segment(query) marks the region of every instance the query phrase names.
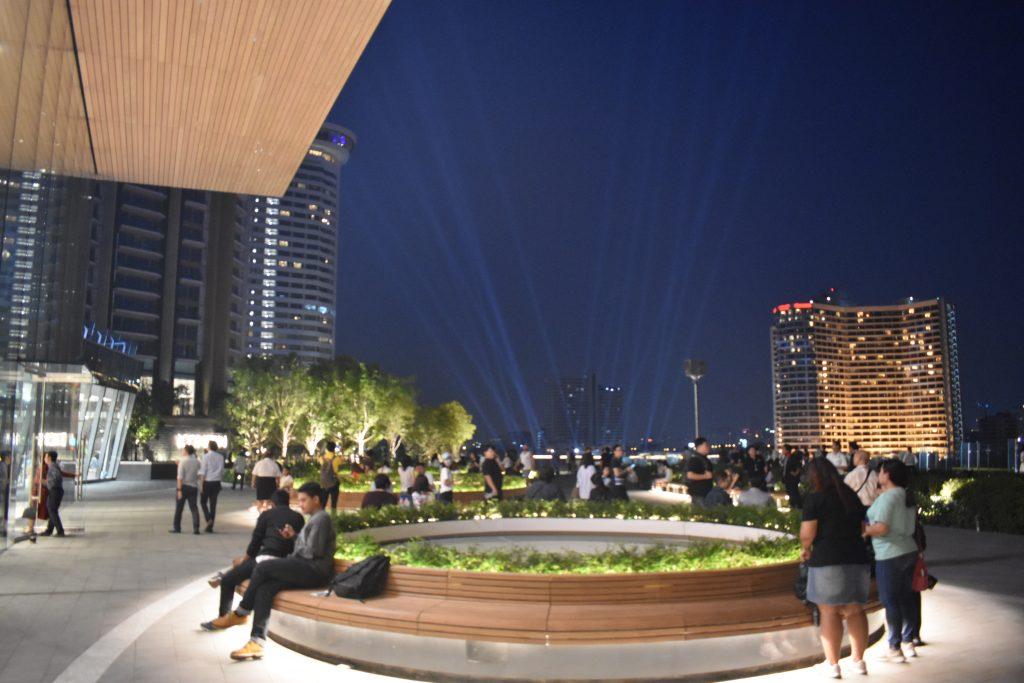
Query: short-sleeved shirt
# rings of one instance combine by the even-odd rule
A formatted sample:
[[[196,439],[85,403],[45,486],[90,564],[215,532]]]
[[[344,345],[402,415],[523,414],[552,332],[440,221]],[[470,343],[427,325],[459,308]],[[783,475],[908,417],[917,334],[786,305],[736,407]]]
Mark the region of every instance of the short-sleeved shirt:
[[[862,536],[862,522],[864,518],[864,508],[857,499],[852,509],[847,509],[836,490],[808,493],[803,504],[802,521],[817,521],[817,531],[813,544],[808,566],[824,566],[854,564],[867,564],[869,560]]]
[[[281,471],[278,465],[273,459],[266,457],[257,462],[253,469],[252,475],[258,478],[276,478],[281,476]]]
[[[179,462],[177,474],[177,478],[181,480],[183,486],[198,487],[198,478],[200,466],[198,459],[193,455],[182,458]]]
[[[707,457],[698,453],[694,453],[687,461],[685,467],[685,472],[697,474],[704,474],[712,471],[712,467],[710,462]],[[691,480],[687,479],[687,489],[690,495],[703,498],[710,492],[713,487],[713,483],[710,478],[702,480]]]
[[[481,467],[482,475],[491,477],[495,486],[499,492],[502,490],[503,474],[499,465],[495,459],[485,459]],[[484,487],[484,492],[487,493],[491,491],[485,480]]]
[[[890,528],[886,536],[873,536],[872,541],[876,560],[886,560],[901,556],[918,550],[916,542],[913,537],[916,519],[916,508],[905,506],[905,489],[896,487],[881,494],[869,508],[867,514],[868,520],[872,523],[883,522]]]

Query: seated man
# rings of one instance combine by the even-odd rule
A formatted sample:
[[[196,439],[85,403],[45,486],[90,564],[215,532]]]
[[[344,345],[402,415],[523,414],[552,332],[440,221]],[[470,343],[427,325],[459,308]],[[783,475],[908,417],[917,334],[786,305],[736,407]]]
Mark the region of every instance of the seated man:
[[[399,501],[397,496],[391,491],[392,487],[391,481],[387,474],[380,473],[375,476],[373,489],[364,494],[360,507],[364,509],[367,508],[374,508],[379,509],[384,506],[389,505],[398,505]]]
[[[775,508],[776,506],[774,499],[770,493],[755,486],[743,486],[738,496],[737,503],[740,506],[753,507],[766,507]]]
[[[704,507],[723,506],[733,506],[733,501],[729,492],[729,489],[732,484],[733,476],[732,472],[726,468],[716,472],[714,476],[716,484],[706,496],[703,502]]]
[[[223,617],[231,611],[235,590],[240,583],[250,578],[257,564],[269,559],[286,557],[292,552],[295,538],[285,539],[279,531],[288,525],[300,532],[305,522],[303,516],[289,507],[289,492],[279,489],[271,495],[272,508],[260,514],[242,562],[225,573],[210,580],[210,585],[215,588],[220,587],[219,617]],[[211,631],[217,629],[213,621],[201,623],[202,628]]]
[[[319,483],[307,482],[298,489],[298,502],[303,513],[311,516],[298,534],[288,523],[279,531],[284,539],[296,538],[293,552],[286,558],[266,560],[256,566],[244,595],[237,609],[212,621],[212,626],[218,630],[246,623],[249,613],[254,613],[251,635],[247,644],[229,655],[235,660],[262,659],[272,603],[277,593],[283,590],[325,587],[333,574],[336,543],[335,532],[331,518],[323,508],[324,493]]]
[[[565,497],[558,484],[554,481],[555,475],[553,468],[548,465],[542,465],[537,469],[538,477],[530,485],[525,494],[526,500],[565,501]]]

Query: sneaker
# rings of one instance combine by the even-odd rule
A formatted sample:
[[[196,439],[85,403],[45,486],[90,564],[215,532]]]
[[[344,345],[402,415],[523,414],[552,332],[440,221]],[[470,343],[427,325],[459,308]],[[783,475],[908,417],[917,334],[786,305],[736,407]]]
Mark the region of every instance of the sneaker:
[[[823,676],[832,679],[841,679],[842,677],[841,669],[838,663],[834,664],[831,664],[826,660],[819,665],[819,670]]]
[[[232,611],[227,614],[219,617],[209,622],[205,622],[202,627],[207,630],[223,630],[235,626],[245,624],[248,620],[248,616],[241,616]],[[205,624],[210,624],[211,628],[207,628]]]
[[[856,660],[851,660],[851,665],[855,673],[862,675],[867,675],[868,673],[866,663],[863,659],[858,661]]]
[[[240,649],[230,653],[230,658],[237,661],[254,660],[258,660],[263,658],[263,646],[251,639]]]
[[[914,638],[912,642],[915,648],[925,646],[925,643],[919,638]]]
[[[916,658],[917,656],[916,650],[914,645],[912,642],[902,643],[902,649],[903,653],[906,658]]]
[[[888,649],[885,654],[879,657],[884,661],[895,663],[905,663],[906,659],[903,653],[900,649],[896,648],[897,649]]]

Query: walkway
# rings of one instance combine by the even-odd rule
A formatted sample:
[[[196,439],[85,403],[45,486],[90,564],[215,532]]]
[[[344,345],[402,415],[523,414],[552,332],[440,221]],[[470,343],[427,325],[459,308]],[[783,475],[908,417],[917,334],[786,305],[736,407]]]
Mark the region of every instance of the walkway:
[[[168,534],[174,494],[169,482],[95,484],[87,488],[86,535],[61,539],[41,537],[36,545],[20,544],[0,556],[0,682],[13,683],[120,681],[148,682],[276,681],[328,676],[348,681],[384,681],[392,679],[344,669],[305,658],[271,643],[265,660],[253,663],[231,663],[226,654],[246,640],[245,628],[211,635],[198,630],[197,624],[215,614],[216,595],[203,580],[243,549],[255,514],[248,508],[252,495],[228,491],[223,492],[216,535]],[[924,637],[929,643],[918,660],[906,665],[872,664],[870,681],[906,680],[953,681],[1024,681],[1024,661],[1019,654],[1019,638],[1024,629],[1024,605],[1019,568],[1024,564],[1024,538],[944,529],[930,529],[932,572],[940,578],[939,588],[926,595]],[[809,671],[802,671],[751,679],[759,681],[818,680]]]

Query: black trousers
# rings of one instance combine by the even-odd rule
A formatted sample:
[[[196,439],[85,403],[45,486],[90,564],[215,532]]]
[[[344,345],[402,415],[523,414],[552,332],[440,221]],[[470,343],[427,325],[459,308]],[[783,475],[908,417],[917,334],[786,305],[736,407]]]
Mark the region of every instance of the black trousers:
[[[279,591],[296,588],[315,588],[325,586],[329,578],[316,568],[314,564],[307,560],[295,557],[267,560],[256,565],[239,607],[253,612],[252,639],[261,641],[267,638],[267,627],[274,598]]]
[[[59,514],[59,510],[64,494],[64,488],[56,488],[49,490],[46,505],[49,519],[45,533],[50,534],[56,529],[58,535],[64,535],[64,529]]]
[[[793,509],[801,509],[803,500],[799,485],[799,481],[784,481],[785,488],[790,500],[790,507]]]
[[[220,591],[220,602],[218,615],[223,616],[230,612],[232,607],[235,591],[238,585],[242,582],[250,578],[257,564],[254,558],[249,558],[223,574],[221,578]]]
[[[221,491],[222,485],[220,481],[208,481],[203,483],[203,487],[200,499],[200,503],[204,517],[208,525],[211,530],[215,520],[218,497]]]
[[[332,510],[337,510],[340,491],[340,484],[336,484],[324,489],[328,501]]]
[[[232,483],[232,490],[235,490],[237,486],[244,490],[244,486],[245,480],[244,473],[235,472],[233,476]]]
[[[193,530],[198,532],[199,528],[199,513],[197,503],[197,497],[198,491],[197,487],[186,485],[182,485],[181,497],[177,499],[173,522],[173,528],[176,532],[181,530],[181,520],[185,504],[188,503],[193,522]]]
[[[445,503],[450,505],[453,504],[453,491],[445,491],[447,492],[442,492],[437,495],[438,500]]]

